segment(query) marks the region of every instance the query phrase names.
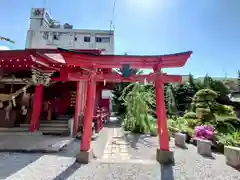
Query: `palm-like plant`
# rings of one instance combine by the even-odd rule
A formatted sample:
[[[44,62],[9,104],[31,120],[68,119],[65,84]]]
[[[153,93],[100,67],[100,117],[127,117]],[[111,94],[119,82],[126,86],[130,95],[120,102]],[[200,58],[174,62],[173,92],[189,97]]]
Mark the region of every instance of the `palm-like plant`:
[[[154,94],[151,90],[147,90],[145,86],[139,83],[131,83],[124,89],[120,99],[124,101],[124,104],[126,107],[127,112],[123,123],[124,123],[124,128],[133,132],[138,133],[143,133],[150,132],[152,127],[149,117],[149,114],[151,110],[150,106],[154,104],[155,102]],[[131,89],[131,91],[128,90]]]
[[[167,108],[166,106],[169,116],[170,114],[170,117],[175,114],[177,113],[177,107],[175,99],[174,90],[173,91],[174,87],[173,86],[175,85],[171,84],[168,84],[166,88],[166,104]]]
[[[0,35],[0,40],[9,42],[12,43],[16,43],[14,41],[8,38],[1,36]]]
[[[117,116],[121,118],[120,119],[124,118],[124,117],[126,113],[126,107],[123,100],[121,99],[119,99],[123,92],[123,90],[131,83],[124,82],[122,83],[120,83],[116,84],[116,85],[112,92],[113,94],[113,109]],[[140,74],[143,72],[137,69],[135,69],[129,68],[127,74],[133,75],[134,74]],[[113,72],[123,75],[124,71],[126,72],[126,69],[122,68],[120,69],[113,69]],[[128,93],[131,89],[132,88],[128,88]],[[127,94],[126,92],[125,94]]]

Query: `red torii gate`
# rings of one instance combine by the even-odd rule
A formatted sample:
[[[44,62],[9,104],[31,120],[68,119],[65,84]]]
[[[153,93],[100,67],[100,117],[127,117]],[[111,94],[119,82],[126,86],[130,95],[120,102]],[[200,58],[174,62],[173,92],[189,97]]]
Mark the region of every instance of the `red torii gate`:
[[[87,75],[75,73],[69,73],[63,77],[63,76],[58,80],[82,81],[86,81],[88,82],[86,106],[84,114],[84,131],[82,136],[81,147],[81,151],[78,157],[81,162],[83,161],[87,162],[89,158],[91,131],[91,127],[94,104],[95,93],[96,89],[96,82],[100,81],[115,82],[137,82],[152,81],[155,83],[156,99],[156,110],[158,126],[158,132],[159,138],[160,148],[157,152],[157,160],[163,163],[173,162],[173,153],[169,149],[169,141],[166,114],[164,98],[164,83],[169,82],[181,82],[181,76],[173,75],[167,75],[162,73],[161,70],[163,68],[176,67],[182,67],[190,56],[192,52],[187,52],[169,55],[157,56],[115,56],[117,55],[84,54],[69,50],[59,49],[61,54],[65,60],[68,65],[79,66],[83,68],[88,68],[88,73]],[[132,68],[152,68],[155,72],[148,75],[136,75],[125,78],[118,74],[104,74],[97,71],[97,68],[121,68],[124,64],[128,64]]]
[[[79,87],[80,82],[85,82],[87,89],[85,110],[84,111],[84,129],[81,142],[80,151],[76,158],[81,162],[88,163],[92,156],[92,152],[90,147],[90,143],[92,131],[92,121],[96,90],[96,82],[142,82],[149,81],[154,82],[156,94],[156,110],[158,126],[158,131],[160,147],[157,151],[157,160],[162,163],[173,162],[173,154],[169,149],[169,145],[167,123],[164,99],[164,83],[169,82],[181,82],[181,76],[163,74],[160,69],[164,68],[183,67],[190,56],[192,52],[186,52],[174,54],[157,56],[130,56],[108,55],[102,55],[100,50],[85,50],[77,51],[61,49],[28,49],[21,51],[15,51],[13,54],[5,53],[0,54],[0,58],[6,58],[10,61],[6,62],[0,61],[0,67],[11,68],[37,68],[44,72],[60,72],[60,78],[52,78],[53,81],[76,81]],[[108,73],[103,73],[102,69],[120,68],[126,64],[133,68],[142,68],[153,69],[154,72],[148,75],[134,75],[127,78],[118,74]],[[35,88],[35,93],[30,130],[34,132],[37,128],[41,109],[42,102],[43,84],[37,84]],[[74,121],[74,133],[76,134],[78,119],[79,98],[80,98],[86,95],[78,92],[76,98],[76,109]],[[26,58],[28,63],[24,65],[19,65],[19,59],[26,61]],[[83,69],[81,72],[72,70],[77,67]],[[11,63],[13,58],[15,63],[16,64]]]

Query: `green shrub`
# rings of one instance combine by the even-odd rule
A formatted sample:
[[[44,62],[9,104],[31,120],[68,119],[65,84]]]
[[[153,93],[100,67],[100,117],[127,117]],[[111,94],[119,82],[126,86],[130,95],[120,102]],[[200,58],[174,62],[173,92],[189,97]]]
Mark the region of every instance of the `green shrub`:
[[[150,135],[155,137],[156,136],[158,135],[157,128],[153,129],[151,129],[150,134]]]
[[[217,132],[222,133],[230,133],[236,130],[237,129],[238,121],[237,122],[236,117],[228,116],[216,116],[216,122],[215,127],[217,131]]]
[[[237,131],[233,131],[235,132],[225,134],[221,133],[217,134],[217,143],[221,143],[220,144],[233,146],[240,147],[240,132],[239,130]]]
[[[225,105],[217,104],[216,104],[214,108],[214,112],[218,115],[225,116],[234,116],[235,114],[235,110],[234,112],[233,107]]]
[[[183,117],[183,118],[188,119],[196,119],[196,113],[194,112],[187,112]]]
[[[194,129],[194,127],[201,124],[200,120],[196,119],[187,119],[187,126],[190,128]]]

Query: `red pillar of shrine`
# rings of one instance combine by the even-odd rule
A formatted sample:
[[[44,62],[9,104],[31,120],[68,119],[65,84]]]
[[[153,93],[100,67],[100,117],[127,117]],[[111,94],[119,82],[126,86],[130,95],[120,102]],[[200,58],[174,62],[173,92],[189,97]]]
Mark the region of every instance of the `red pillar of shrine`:
[[[96,89],[96,82],[94,78],[94,76],[91,76],[88,82],[87,93],[86,105],[85,107],[83,125],[83,131],[81,143],[80,148],[81,151],[89,151],[90,147],[90,143],[92,134],[92,126],[94,107],[95,103]]]
[[[73,125],[73,136],[77,136],[78,126],[78,119],[80,104],[80,99],[81,95],[80,92],[81,94],[80,90],[81,86],[80,88],[81,84],[80,81],[77,81],[76,95],[75,108],[74,120]]]
[[[40,116],[42,105],[42,101],[44,85],[43,84],[39,84],[35,86],[34,100],[32,108],[32,112],[30,124],[29,131],[32,132],[36,131],[38,129],[39,125]]]
[[[169,151],[169,141],[167,123],[166,112],[165,108],[164,95],[164,84],[161,79],[161,73],[157,67],[155,70],[154,68],[154,72],[157,73],[156,79],[155,82],[156,100],[156,112],[157,116],[158,132],[160,144],[160,150]]]

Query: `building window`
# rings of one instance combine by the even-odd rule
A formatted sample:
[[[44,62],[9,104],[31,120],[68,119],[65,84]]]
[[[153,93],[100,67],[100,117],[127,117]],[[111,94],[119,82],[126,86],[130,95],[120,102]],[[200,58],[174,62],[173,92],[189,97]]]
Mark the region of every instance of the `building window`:
[[[59,40],[60,38],[60,33],[55,33],[54,31],[53,36],[53,40]]]
[[[96,37],[95,40],[97,43],[101,43],[102,42],[102,38],[100,37]]]
[[[77,41],[77,37],[74,37],[74,41]]]
[[[95,39],[97,43],[102,43],[100,42],[105,43],[109,43],[110,41],[110,37],[96,37]]]
[[[110,37],[102,37],[102,42],[105,43],[109,43],[110,41]]]
[[[90,42],[90,37],[85,36],[84,38],[84,42]]]
[[[43,32],[43,38],[46,40],[48,40],[49,34],[48,32]]]

